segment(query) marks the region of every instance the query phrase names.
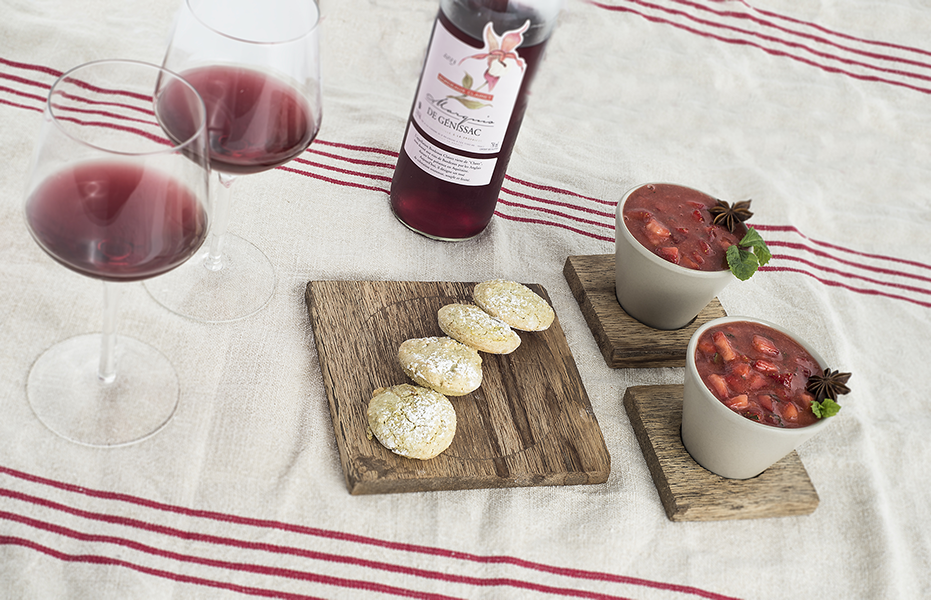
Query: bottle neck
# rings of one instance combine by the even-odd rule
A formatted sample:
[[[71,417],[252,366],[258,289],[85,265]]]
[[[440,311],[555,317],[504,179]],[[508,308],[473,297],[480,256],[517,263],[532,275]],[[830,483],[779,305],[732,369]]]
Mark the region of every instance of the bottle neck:
[[[532,46],[546,41],[554,28],[564,0],[440,0],[440,8],[447,18],[466,34],[478,40],[482,39],[484,27],[489,22],[493,23],[496,31],[500,33],[520,28],[529,19],[531,23],[530,28],[525,32],[522,46]]]

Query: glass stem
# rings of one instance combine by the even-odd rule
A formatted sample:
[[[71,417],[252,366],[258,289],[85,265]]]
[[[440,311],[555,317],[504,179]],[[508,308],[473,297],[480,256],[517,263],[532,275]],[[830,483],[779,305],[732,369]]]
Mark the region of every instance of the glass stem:
[[[214,197],[214,203],[212,231],[207,254],[204,265],[208,270],[217,271],[223,269],[222,248],[230,219],[231,187],[236,177],[225,173],[218,173],[219,186],[216,186],[216,193]]]
[[[116,345],[117,341],[116,326],[120,291],[113,282],[104,281],[104,297],[103,324],[101,338],[101,345],[100,360],[98,368],[98,380],[104,384],[112,384],[116,378]]]

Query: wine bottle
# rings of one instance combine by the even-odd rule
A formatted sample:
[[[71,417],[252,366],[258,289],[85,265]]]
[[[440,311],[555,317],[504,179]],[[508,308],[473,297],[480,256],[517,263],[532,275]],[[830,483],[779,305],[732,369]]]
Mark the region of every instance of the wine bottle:
[[[452,241],[472,238],[482,233],[492,218],[508,163],[527,105],[529,91],[562,4],[562,0],[441,0],[392,182],[390,194],[391,208],[398,219],[413,231],[432,238]]]

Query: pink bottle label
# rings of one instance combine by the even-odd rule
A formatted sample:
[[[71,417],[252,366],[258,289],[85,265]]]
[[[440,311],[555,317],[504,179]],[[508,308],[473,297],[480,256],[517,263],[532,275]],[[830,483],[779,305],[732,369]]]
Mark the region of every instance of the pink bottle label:
[[[436,28],[428,53],[413,112],[414,121],[433,139],[455,149],[478,154],[495,154],[499,151],[523,80],[525,65],[516,50],[531,22],[527,21],[521,28],[497,36],[490,21],[484,28],[485,47],[478,50],[456,38],[441,22],[437,21]],[[411,128],[405,149],[414,162],[435,176],[466,185],[484,185],[488,183],[496,160],[465,159],[445,152],[418,135]],[[450,179],[451,162],[455,175]],[[457,165],[464,160],[469,165]]]

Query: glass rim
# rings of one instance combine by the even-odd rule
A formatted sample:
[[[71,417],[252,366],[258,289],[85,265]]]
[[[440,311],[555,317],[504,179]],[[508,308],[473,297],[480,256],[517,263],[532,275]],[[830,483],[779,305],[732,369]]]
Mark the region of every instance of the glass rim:
[[[271,46],[292,43],[305,38],[316,32],[319,26],[321,18],[321,13],[318,0],[309,0],[314,7],[314,16],[313,21],[307,29],[298,35],[278,40],[258,40],[228,33],[217,28],[204,20],[192,4],[193,0],[185,0],[185,5],[195,19],[204,27],[222,37],[239,42],[261,46]]]
[[[100,59],[83,63],[69,69],[61,74],[51,85],[46,100],[46,112],[49,118],[61,132],[76,143],[115,155],[130,156],[153,156],[171,153],[184,150],[195,144],[196,139],[206,139],[207,121],[206,105],[197,89],[180,75],[162,66],[143,61],[128,59]],[[199,124],[188,138],[177,142],[167,135],[163,138],[170,144],[166,148],[147,151],[131,152],[104,147],[75,136],[63,122],[65,117],[59,115],[52,101],[58,87],[73,77],[74,73],[91,67],[100,66],[107,64],[115,64],[152,69],[162,74],[166,74],[183,84],[195,97],[200,111],[198,118]],[[152,98],[153,102],[157,97],[155,93],[156,87],[153,91]],[[88,87],[96,87],[82,81]],[[74,81],[80,82],[79,78]]]

